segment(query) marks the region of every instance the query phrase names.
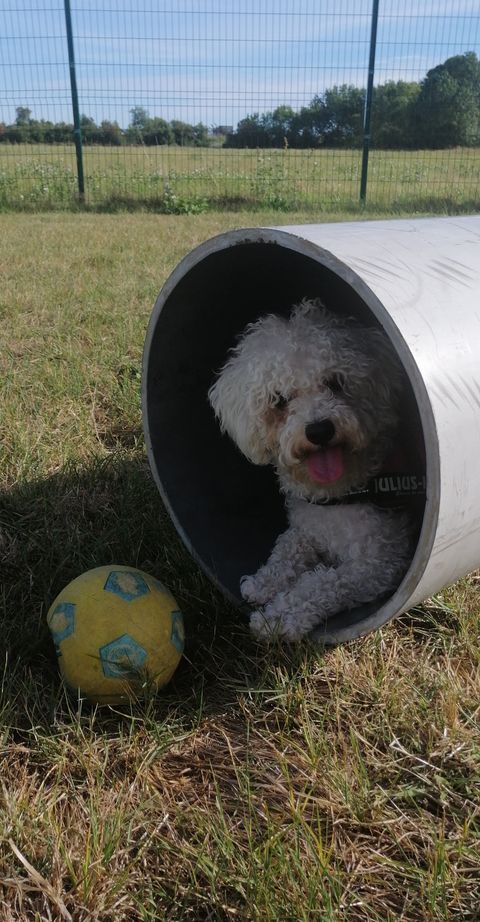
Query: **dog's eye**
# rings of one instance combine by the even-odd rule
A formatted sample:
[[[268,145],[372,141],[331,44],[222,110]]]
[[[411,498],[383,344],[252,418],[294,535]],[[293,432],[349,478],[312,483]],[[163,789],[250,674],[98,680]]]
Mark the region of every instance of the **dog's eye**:
[[[335,394],[339,394],[343,391],[344,383],[343,378],[339,375],[332,375],[324,381],[325,386],[328,387],[331,392]]]
[[[284,396],[280,394],[275,394],[272,403],[273,407],[278,410],[282,410],[286,408],[288,404],[288,399]]]

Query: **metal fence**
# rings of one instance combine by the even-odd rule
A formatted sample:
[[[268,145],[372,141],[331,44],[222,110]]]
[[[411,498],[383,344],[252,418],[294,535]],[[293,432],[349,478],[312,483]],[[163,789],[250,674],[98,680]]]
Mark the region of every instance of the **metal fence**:
[[[167,212],[196,212],[213,208],[326,209],[349,209],[364,205],[381,210],[477,210],[480,202],[480,9],[478,0],[295,0],[160,0],[156,2],[73,0],[0,0],[0,208],[145,207]]]

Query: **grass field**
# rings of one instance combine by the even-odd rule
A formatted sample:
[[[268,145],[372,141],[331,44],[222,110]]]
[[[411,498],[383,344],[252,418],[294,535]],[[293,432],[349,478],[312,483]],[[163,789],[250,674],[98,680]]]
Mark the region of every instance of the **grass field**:
[[[204,238],[240,223],[235,215],[11,215],[0,216],[0,378],[2,443],[0,462],[0,919],[9,922],[64,920],[110,922],[218,922],[397,922],[478,921],[480,900],[480,712],[479,575],[475,574],[373,635],[326,652],[303,646],[294,651],[257,648],[240,620],[193,565],[164,514],[144,456],[139,399],[141,354],[147,321],[160,286],[181,257]],[[187,653],[170,688],[154,699],[123,709],[93,709],[64,695],[44,617],[54,596],[75,574],[110,561],[138,566],[156,575],[174,591],[187,619]],[[241,224],[259,223],[259,215],[242,214]],[[278,223],[278,214],[265,212],[261,223]],[[288,219],[300,223],[307,215],[298,212]]]
[[[105,148],[88,146],[83,149],[87,205],[99,209],[142,207],[169,213],[190,213],[229,208],[266,208],[285,212],[299,209],[337,211],[343,209],[358,209],[362,152],[345,150],[234,150],[214,148],[143,147]],[[371,151],[369,164],[368,205],[374,209],[411,212],[477,210],[480,203],[480,148],[442,151]],[[75,208],[77,186],[74,148],[43,145],[2,145],[0,149],[0,209]]]

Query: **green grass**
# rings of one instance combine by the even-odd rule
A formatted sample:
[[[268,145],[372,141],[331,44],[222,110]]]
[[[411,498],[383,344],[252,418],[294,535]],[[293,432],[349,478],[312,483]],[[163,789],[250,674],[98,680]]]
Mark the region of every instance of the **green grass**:
[[[244,625],[192,563],[164,513],[146,462],[141,432],[139,377],[145,327],[157,292],[171,269],[196,243],[239,222],[233,215],[65,215],[3,215],[0,220],[0,375],[2,446],[0,461],[0,918],[7,920],[98,920],[104,922],[219,920],[370,922],[477,920],[480,901],[480,681],[478,577],[474,574],[374,635],[327,652],[309,648],[261,650],[252,642]],[[95,709],[68,699],[62,687],[44,617],[52,600],[69,579],[88,568],[113,561],[138,566],[156,575],[173,590],[186,616],[187,653],[170,687],[156,698],[121,709]],[[261,223],[278,223],[278,215],[266,212]],[[259,216],[246,214],[241,224],[259,223]],[[293,222],[307,219],[301,212],[288,217]]]
[[[362,152],[349,150],[225,150],[217,148],[138,147],[106,148],[88,146],[83,149],[87,205],[95,209],[142,208],[169,213],[197,213],[209,210],[261,208],[287,212],[299,209],[337,211],[341,209],[358,209]],[[458,149],[442,151],[371,151],[369,164],[368,207],[393,211],[478,210],[480,198],[480,149]],[[0,209],[30,210],[75,208],[77,187],[74,147],[68,146],[2,144],[0,148]]]

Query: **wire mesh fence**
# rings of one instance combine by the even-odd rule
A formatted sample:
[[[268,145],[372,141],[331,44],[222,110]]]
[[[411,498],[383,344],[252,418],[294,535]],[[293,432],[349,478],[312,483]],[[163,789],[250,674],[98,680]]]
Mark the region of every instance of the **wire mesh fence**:
[[[70,0],[8,0],[0,3],[0,208],[69,208],[83,201],[92,208],[147,207],[169,212],[195,212],[211,208],[348,209],[358,206],[362,171],[369,148],[366,200],[374,209],[476,210],[480,201],[480,6],[477,0],[403,0],[262,0],[161,0],[157,2]],[[374,65],[370,131],[366,122],[369,63]],[[372,44],[372,16],[378,6],[376,41]],[[72,103],[72,76],[77,86],[78,111]]]

